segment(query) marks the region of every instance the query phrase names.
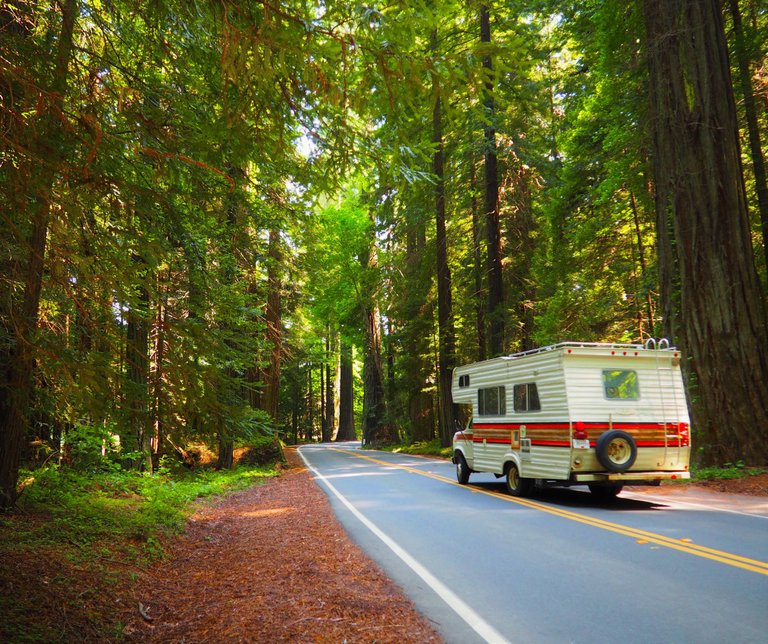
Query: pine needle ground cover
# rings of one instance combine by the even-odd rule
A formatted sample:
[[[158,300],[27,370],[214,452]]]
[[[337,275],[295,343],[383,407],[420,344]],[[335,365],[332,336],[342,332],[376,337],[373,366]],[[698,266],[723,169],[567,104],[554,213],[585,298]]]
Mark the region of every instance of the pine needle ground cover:
[[[0,640],[10,642],[120,640],[125,622],[137,608],[132,599],[133,587],[138,580],[150,574],[150,568],[165,557],[167,539],[182,532],[195,500],[263,483],[278,472],[275,468],[262,466],[220,471],[201,469],[191,472],[166,470],[152,476],[118,470],[86,473],[52,467],[24,474],[18,512],[0,515],[0,626]]]

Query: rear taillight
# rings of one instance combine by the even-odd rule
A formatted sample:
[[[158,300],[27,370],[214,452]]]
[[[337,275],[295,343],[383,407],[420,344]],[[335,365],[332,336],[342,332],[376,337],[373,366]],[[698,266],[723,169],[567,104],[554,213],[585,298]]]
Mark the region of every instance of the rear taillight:
[[[588,433],[585,426],[584,422],[576,422],[573,426],[573,439],[584,440],[588,438]]]
[[[689,427],[687,423],[681,422],[678,425],[677,430],[681,445],[688,446],[690,438],[689,435]]]

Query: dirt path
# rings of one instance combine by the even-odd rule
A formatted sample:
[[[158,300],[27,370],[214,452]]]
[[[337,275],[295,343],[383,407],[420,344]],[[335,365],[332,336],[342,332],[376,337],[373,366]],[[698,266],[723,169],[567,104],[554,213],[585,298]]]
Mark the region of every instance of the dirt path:
[[[188,526],[187,534],[173,545],[168,562],[157,567],[137,591],[143,616],[137,614],[123,632],[130,641],[195,642],[245,641],[250,642],[441,642],[441,638],[401,592],[349,539],[336,520],[324,494],[312,480],[294,450],[287,453],[291,470],[267,483],[201,507]]]

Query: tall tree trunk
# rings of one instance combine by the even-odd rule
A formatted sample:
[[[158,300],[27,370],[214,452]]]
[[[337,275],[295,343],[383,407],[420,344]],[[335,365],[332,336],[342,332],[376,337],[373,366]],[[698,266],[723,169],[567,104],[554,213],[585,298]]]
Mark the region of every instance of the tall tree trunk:
[[[681,341],[695,379],[694,428],[702,440],[705,462],[739,461],[764,464],[768,459],[768,329],[764,301],[754,264],[740,157],[736,112],[719,0],[645,0],[645,11],[650,77],[650,114],[654,137],[654,170],[658,219],[662,223],[669,217],[673,224],[675,255],[679,266],[681,290]]]
[[[152,375],[153,391],[152,395],[153,405],[152,419],[153,423],[152,452],[153,471],[157,467],[161,453],[165,432],[165,410],[164,406],[165,396],[165,359],[166,339],[165,332],[168,321],[168,301],[167,288],[162,285],[158,278],[157,289],[158,295],[154,334],[154,352],[153,361],[154,369]],[[168,273],[170,278],[170,267]]]
[[[217,469],[231,469],[234,464],[234,442],[229,432],[228,421],[220,411],[216,411],[216,417],[218,445]],[[230,382],[221,379],[219,383],[223,390],[219,392],[219,399],[227,395],[225,391],[231,386]],[[227,374],[227,379],[233,374]]]
[[[323,361],[319,366],[320,378],[320,400],[321,422],[321,442],[328,442],[330,434],[327,419],[327,393],[326,384],[327,362]],[[326,361],[327,359],[327,346],[328,338],[326,338]]]
[[[532,180],[529,172],[521,162],[516,168],[508,183],[508,192],[513,200],[511,216],[507,217],[507,253],[511,260],[510,267],[506,271],[509,281],[509,308],[517,312],[516,326],[509,330],[508,346],[513,342],[517,350],[525,351],[533,348],[534,303],[536,296],[536,288],[532,276],[532,266],[534,251],[534,239],[533,234],[535,226],[530,185]]]
[[[235,434],[229,410],[245,403],[242,392],[241,379],[243,375],[233,366],[230,358],[219,365],[216,377],[216,405],[215,414],[217,427],[218,447],[217,468],[222,469],[232,469],[234,462],[234,446]],[[220,268],[220,278],[223,284],[230,285],[235,283],[242,274],[242,269],[238,262],[235,251],[240,244],[241,221],[244,216],[242,207],[231,194],[227,204],[225,225],[222,230]],[[225,332],[224,341],[228,353],[234,355],[237,350],[236,344],[229,336],[235,332],[230,315],[223,315],[218,320],[219,327]],[[230,164],[226,170],[233,183],[242,182],[246,179],[246,172],[239,164]]]
[[[366,350],[364,360],[363,425],[362,429],[365,444],[375,446],[389,444],[396,441],[391,427],[387,424],[386,404],[384,388],[384,375],[382,365],[381,321],[377,302],[372,302],[366,312]]]
[[[402,369],[401,386],[408,394],[409,438],[414,441],[428,441],[434,437],[434,411],[433,396],[430,390],[430,376],[433,370],[430,347],[431,330],[433,325],[433,314],[429,294],[431,286],[433,269],[426,252],[426,218],[421,207],[407,208],[405,215],[406,241],[404,275],[404,297],[401,301],[402,311],[398,314],[402,320],[400,332],[402,354],[401,359]]]
[[[486,316],[485,312],[487,301],[483,285],[483,268],[485,264],[483,260],[481,243],[482,233],[482,220],[479,213],[479,206],[477,202],[477,189],[474,163],[471,163],[471,201],[472,227],[474,290],[473,299],[475,306],[475,320],[477,344],[477,360],[486,360]]]
[[[311,362],[308,366],[307,374],[308,380],[308,394],[309,398],[308,403],[308,423],[306,437],[308,441],[312,441],[314,438],[314,408],[315,404],[314,397],[312,366]]]
[[[264,408],[274,419],[278,420],[278,410],[282,349],[282,319],[281,296],[282,282],[280,277],[281,271],[282,255],[279,228],[273,228],[269,234],[268,257],[268,273],[267,277],[268,289],[266,317],[267,331],[267,343],[270,353],[269,365],[265,377],[265,389],[263,398]]]
[[[454,429],[454,406],[452,398],[451,385],[452,375],[455,364],[455,336],[451,287],[451,277],[447,253],[445,197],[444,154],[442,123],[441,90],[438,74],[432,73],[433,109],[433,162],[432,167],[435,183],[436,258],[437,262],[438,320],[438,397],[439,434],[442,447],[450,445]],[[437,52],[437,30],[432,32],[432,49]]]
[[[61,159],[65,124],[62,117],[63,99],[67,89],[68,69],[71,58],[74,27],[78,12],[77,1],[65,0],[59,3],[62,19],[50,92],[40,97],[42,104],[49,103],[36,130],[38,134],[30,145],[40,165],[35,174],[34,185],[28,186],[31,197],[27,212],[19,215],[28,216],[32,223],[27,269],[23,277],[24,294],[20,312],[15,318],[14,328],[8,330],[14,342],[9,350],[4,348],[0,360],[0,367],[3,371],[0,387],[0,508],[12,507],[16,503],[18,473],[33,392],[34,348],[39,311],[53,183],[58,170],[57,161]]]
[[[499,208],[498,170],[495,123],[496,119],[495,102],[494,74],[491,54],[483,56],[484,90],[484,208],[486,224],[487,246],[487,256],[488,304],[487,317],[489,324],[489,349],[491,357],[501,355],[504,350],[505,319],[503,289],[503,278],[501,258],[501,242]],[[480,5],[480,24],[481,42],[488,45],[491,41],[490,15],[488,5]]]
[[[430,295],[435,270],[426,251],[427,243],[427,225],[432,219],[430,213],[423,208],[416,195],[409,194],[403,198],[410,205],[405,211],[405,257],[403,298],[398,301],[397,317],[402,320],[398,335],[401,343],[401,390],[407,392],[406,400],[408,419],[405,438],[415,442],[428,441],[434,438],[436,421],[433,376],[436,366],[430,345],[433,333],[434,317],[434,303]]]
[[[334,385],[336,370],[335,366],[336,362],[335,353],[336,348],[333,335],[330,324],[327,325],[326,349],[325,382],[325,423],[326,433],[323,437],[323,442],[329,442],[333,436],[335,429],[335,389]]]
[[[339,413],[339,428],[336,437],[336,441],[350,441],[357,440],[354,423],[354,402],[353,365],[352,346],[342,338],[340,352],[340,379],[339,394],[340,398]]]
[[[744,110],[750,147],[762,233],[765,262],[768,269],[768,184],[758,122],[756,105],[750,71],[749,61],[745,49],[743,27],[738,0],[729,0],[730,10],[733,22],[735,41],[735,51],[739,73],[739,79],[744,102]]]
[[[121,443],[123,450],[130,452],[142,452],[142,460],[129,459],[133,466],[138,465],[151,471],[151,438],[152,434],[149,407],[149,338],[150,298],[145,283],[136,286],[136,300],[130,304],[127,314],[126,355],[126,383],[124,397],[127,416],[126,433],[121,435]],[[141,280],[148,280],[147,268],[140,256],[134,254],[132,261],[141,267],[138,272]]]
[[[293,440],[293,444],[299,444],[299,419],[301,411],[301,406],[302,390],[301,388],[298,373],[295,378],[292,379],[292,388],[291,425]]]
[[[633,215],[633,220],[637,245],[638,261],[641,272],[641,281],[642,287],[645,292],[644,304],[645,308],[644,314],[639,301],[640,292],[636,293],[638,313],[638,332],[641,343],[647,337],[654,337],[654,325],[655,309],[652,296],[650,291],[647,287],[648,279],[648,269],[647,265],[645,244],[643,238],[639,212],[636,199],[634,193],[630,190],[630,204]]]
[[[364,363],[363,419],[362,424],[363,438],[366,445],[382,445],[394,443],[396,439],[393,427],[388,423],[384,385],[384,373],[382,363],[381,319],[378,300],[378,289],[374,288],[371,293],[365,294],[363,305],[365,320],[366,338]],[[370,272],[378,273],[378,259],[375,235],[370,243],[368,257],[362,259]],[[373,279],[379,279],[377,274]]]

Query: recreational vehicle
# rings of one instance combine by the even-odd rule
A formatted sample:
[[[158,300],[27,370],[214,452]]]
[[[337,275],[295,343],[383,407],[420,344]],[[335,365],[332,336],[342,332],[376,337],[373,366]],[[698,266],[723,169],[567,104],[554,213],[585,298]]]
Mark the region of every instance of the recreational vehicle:
[[[690,433],[688,408],[680,369],[681,353],[666,341],[649,340],[645,345],[567,342],[458,367],[453,372],[452,391],[454,403],[471,406],[471,418],[464,429],[456,432],[453,441],[453,458],[459,483],[466,484],[472,472],[490,472],[505,478],[507,492],[518,497],[530,493],[535,485],[588,485],[594,495],[611,499],[626,485],[658,485],[664,479],[689,479]]]

